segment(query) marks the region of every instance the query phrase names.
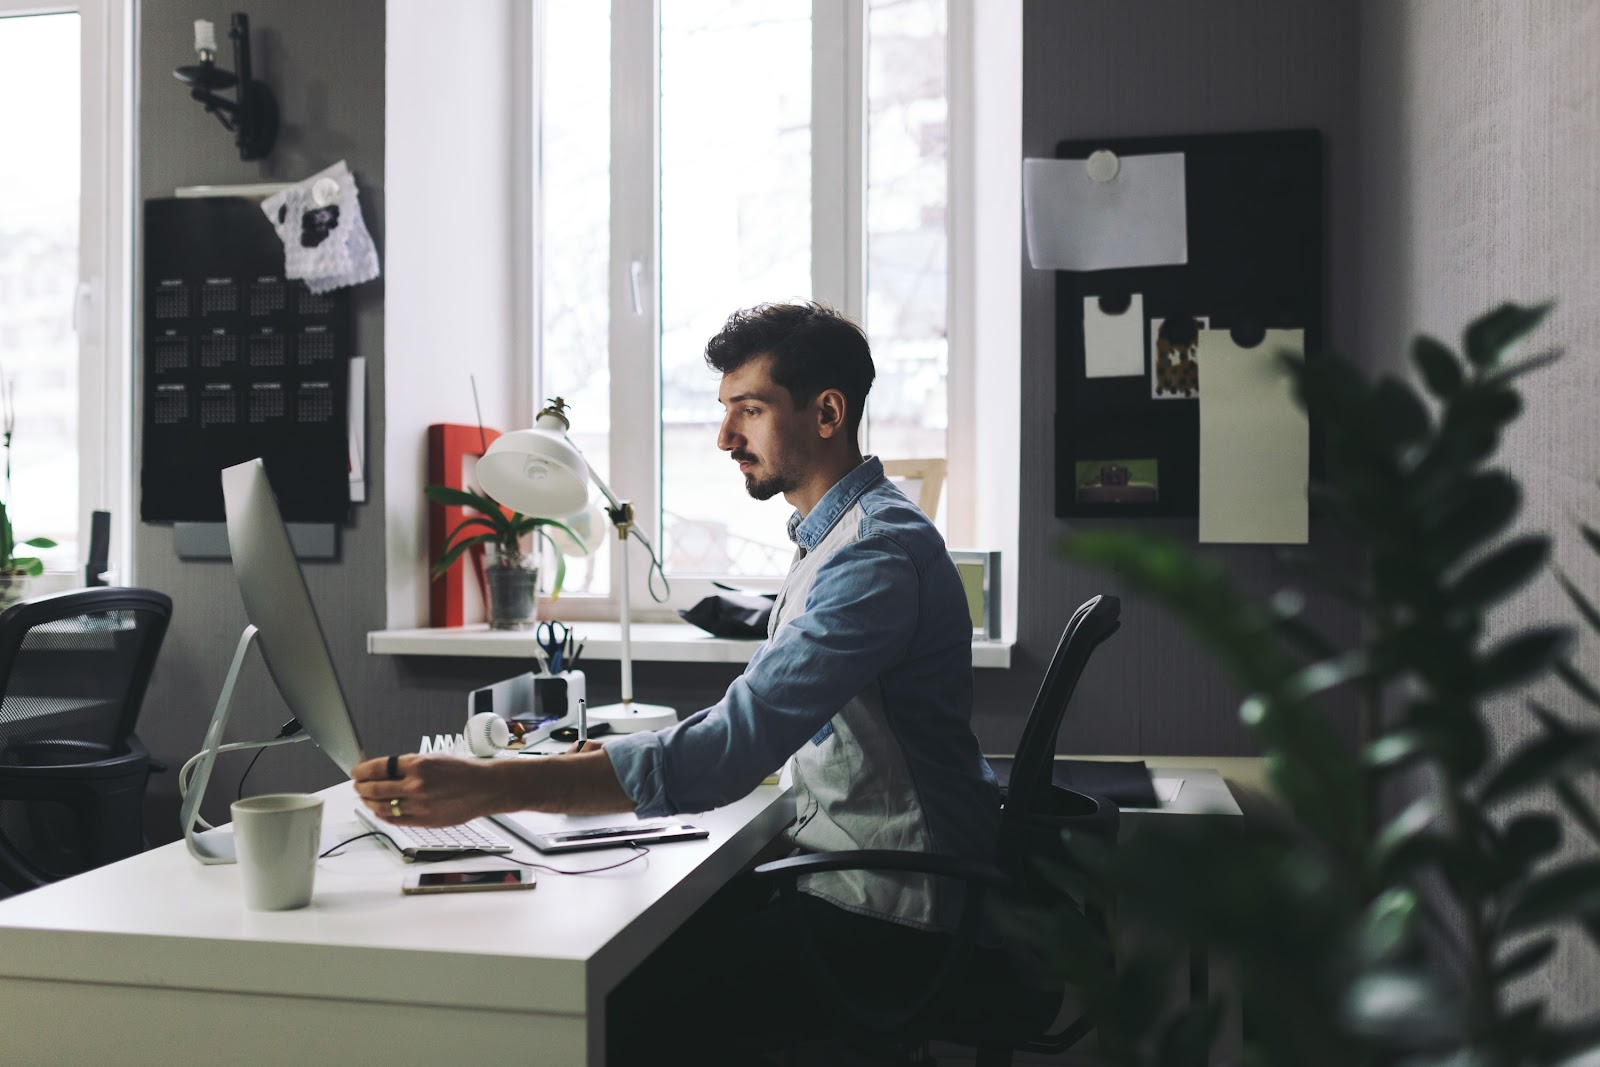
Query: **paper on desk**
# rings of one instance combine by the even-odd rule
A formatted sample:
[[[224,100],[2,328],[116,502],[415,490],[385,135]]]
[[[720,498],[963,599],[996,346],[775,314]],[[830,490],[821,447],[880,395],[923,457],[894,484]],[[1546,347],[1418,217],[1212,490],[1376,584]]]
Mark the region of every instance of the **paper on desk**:
[[[1226,330],[1201,330],[1197,356],[1205,387],[1200,390],[1199,493],[1199,541],[1210,543],[1306,543],[1308,539],[1307,488],[1310,432],[1306,415],[1292,395],[1292,380],[1278,357],[1285,351],[1304,354],[1304,330],[1267,330],[1261,344],[1242,349]]]
[[[1144,366],[1143,323],[1143,303],[1141,294],[1131,294],[1126,307],[1112,314],[1101,307],[1102,297],[1094,296],[1084,298],[1084,333],[1085,377],[1092,378],[1143,375]]]
[[[1030,261],[1034,268],[1080,271],[1187,264],[1187,242],[1184,157],[1182,153],[1121,156],[1119,171],[1111,181],[1098,182],[1089,177],[1084,160],[1024,159],[1025,220]]]
[[[1157,774],[1152,774],[1152,783],[1157,796],[1162,804],[1166,805],[1174,803],[1184,782],[1182,777],[1168,777]]]

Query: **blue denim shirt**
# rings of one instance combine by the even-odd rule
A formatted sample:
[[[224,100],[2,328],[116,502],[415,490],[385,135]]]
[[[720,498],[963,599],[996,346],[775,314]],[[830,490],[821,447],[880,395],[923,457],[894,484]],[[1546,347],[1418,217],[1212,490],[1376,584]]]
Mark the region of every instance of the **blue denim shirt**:
[[[793,515],[788,526],[798,552],[773,611],[768,637],[719,703],[659,732],[620,736],[605,745],[618,777],[642,818],[705,810],[738,800],[788,760],[796,791],[797,816],[788,837],[806,850],[881,848],[927,851],[993,862],[999,809],[998,789],[972,732],[971,624],[964,590],[940,534],[925,515],[884,477],[879,460],[870,457],[828,491],[808,516]],[[921,927],[945,927],[948,909],[930,878],[843,872],[809,878],[802,888],[845,908]]]

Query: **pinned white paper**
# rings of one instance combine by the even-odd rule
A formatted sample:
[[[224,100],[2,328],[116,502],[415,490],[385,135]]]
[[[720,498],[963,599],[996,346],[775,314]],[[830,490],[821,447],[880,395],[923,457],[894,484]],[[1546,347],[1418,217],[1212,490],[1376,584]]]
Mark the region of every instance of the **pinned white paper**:
[[[303,281],[312,292],[321,293],[377,278],[379,265],[375,247],[362,219],[356,183],[343,160],[268,198],[261,205],[285,247],[285,276]]]
[[[1084,332],[1085,376],[1089,378],[1140,376],[1144,372],[1143,303],[1141,294],[1133,294],[1127,307],[1114,315],[1102,309],[1099,297],[1084,297]]]
[[[1024,189],[1026,228],[1030,260],[1034,268],[1080,271],[1187,264],[1187,241],[1184,157],[1182,153],[1122,156],[1114,179],[1098,183],[1089,173],[1085,160],[1024,159]]]
[[[1306,415],[1294,398],[1291,377],[1279,358],[1282,352],[1304,353],[1304,330],[1266,330],[1264,340],[1252,348],[1241,348],[1226,330],[1201,330],[1198,344],[1199,360],[1204,372],[1204,386],[1199,395],[1199,541],[1209,543],[1306,543],[1308,539],[1308,504],[1309,427]]]

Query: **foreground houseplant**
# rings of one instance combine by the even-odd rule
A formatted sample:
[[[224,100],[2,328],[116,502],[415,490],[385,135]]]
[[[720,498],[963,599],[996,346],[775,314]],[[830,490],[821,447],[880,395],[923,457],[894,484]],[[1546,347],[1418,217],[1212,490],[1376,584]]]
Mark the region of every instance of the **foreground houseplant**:
[[[41,575],[44,569],[43,562],[35,557],[17,555],[18,544],[5,505],[0,502],[0,609],[25,597],[26,579]],[[33,548],[54,548],[57,544],[54,540],[44,537],[35,537],[20,543]]]
[[[542,539],[550,548],[555,568],[550,596],[559,596],[567,571],[564,554],[549,533],[550,527],[562,531],[586,552],[584,540],[565,524],[553,519],[527,516],[506,510],[482,493],[434,485],[425,487],[427,499],[444,506],[474,509],[445,537],[440,558],[432,569],[435,579],[441,576],[474,546],[483,545],[487,551],[485,574],[488,587],[489,626],[496,629],[524,629],[534,625],[538,584],[537,555],[525,550],[525,542],[533,536]]]
[[[1411,354],[1429,395],[1391,377],[1374,382],[1335,355],[1290,362],[1303,404],[1326,437],[1327,479],[1312,488],[1313,505],[1361,551],[1360,565],[1330,563],[1311,551],[1294,558],[1301,582],[1348,602],[1362,617],[1362,641],[1341,648],[1302,617],[1303,593],[1286,588],[1264,606],[1242,598],[1217,567],[1168,542],[1117,533],[1081,533],[1063,543],[1066,559],[1104,568],[1175,613],[1247,693],[1240,713],[1261,744],[1270,781],[1292,821],[1216,820],[1198,830],[1150,829],[1106,856],[1086,841],[1070,842],[1081,869],[1055,868],[1057,881],[1082,898],[1111,900],[1150,935],[1116,959],[1080,916],[1048,915],[1058,973],[1085,987],[1108,1063],[1191,1064],[1215,1033],[1224,1007],[1219,999],[1182,1003],[1166,994],[1185,947],[1201,942],[1231,966],[1244,1012],[1244,1062],[1278,1067],[1592,1065],[1600,1063],[1600,1022],[1552,1022],[1538,998],[1514,986],[1552,956],[1559,932],[1577,927],[1600,944],[1600,820],[1574,783],[1600,766],[1599,692],[1570,664],[1571,628],[1548,624],[1487,640],[1486,616],[1544,568],[1551,548],[1543,535],[1504,536],[1521,504],[1514,477],[1489,466],[1503,430],[1522,410],[1516,379],[1556,358],[1550,352],[1506,366],[1506,350],[1541,321],[1546,308],[1506,305],[1469,325],[1462,357],[1429,337],[1418,338]],[[1501,759],[1492,759],[1483,708],[1554,672],[1592,718],[1576,725],[1537,701],[1525,700],[1531,736]],[[1364,748],[1351,753],[1327,721],[1353,697],[1363,710]],[[1587,860],[1559,856],[1564,826],[1545,799],[1553,798],[1586,837]],[[1379,822],[1374,799],[1386,787],[1404,796],[1399,813]],[[1600,612],[1563,578],[1583,617],[1600,632]],[[1600,552],[1600,533],[1585,529],[1586,540]]]

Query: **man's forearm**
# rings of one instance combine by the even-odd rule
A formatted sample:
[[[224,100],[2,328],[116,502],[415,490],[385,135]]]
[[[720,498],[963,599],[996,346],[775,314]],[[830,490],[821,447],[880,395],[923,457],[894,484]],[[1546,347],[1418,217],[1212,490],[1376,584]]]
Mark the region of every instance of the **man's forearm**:
[[[501,775],[500,811],[530,810],[569,814],[597,814],[635,811],[634,801],[621,787],[609,757],[603,749],[578,753],[495,761],[505,766],[495,768]]]

